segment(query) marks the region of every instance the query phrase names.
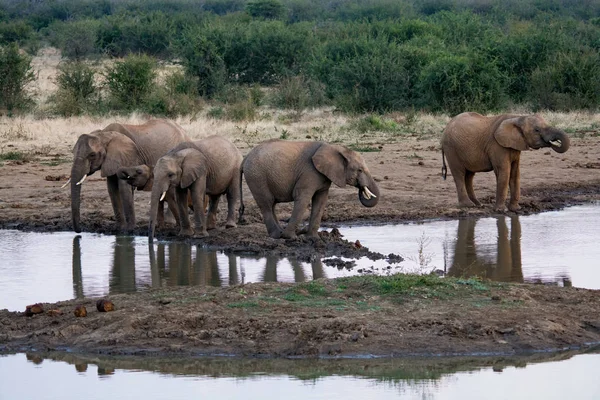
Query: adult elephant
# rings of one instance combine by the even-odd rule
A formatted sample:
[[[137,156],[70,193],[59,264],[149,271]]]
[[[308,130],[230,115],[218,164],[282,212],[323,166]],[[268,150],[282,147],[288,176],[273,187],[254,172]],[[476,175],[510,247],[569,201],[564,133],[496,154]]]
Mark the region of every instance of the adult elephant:
[[[81,185],[87,177],[100,169],[102,177],[107,177],[108,191],[115,217],[117,228],[122,231],[131,231],[135,226],[135,216],[132,191],[125,181],[119,180],[116,174],[119,167],[125,166],[142,165],[153,166],[160,157],[179,143],[189,140],[183,129],[173,122],[159,119],[149,121],[140,125],[133,125],[113,123],[103,129],[86,134],[82,134],[78,139],[73,150],[74,159],[71,172],[71,205],[73,228],[75,232],[81,232],[80,211],[80,203]]]
[[[312,203],[308,229],[301,231],[312,237],[316,237],[328,197],[328,191],[332,182],[342,188],[349,185],[359,188],[359,200],[365,207],[374,207],[379,199],[379,190],[364,161],[359,154],[343,146],[328,144],[324,142],[271,140],[260,144],[250,151],[246,157],[242,167],[248,186],[260,209],[269,235],[273,238],[293,238],[297,236],[296,229],[308,205]],[[294,201],[292,215],[286,228],[282,231],[275,213],[275,204]]]
[[[441,140],[443,165],[442,174],[445,180],[447,169],[444,156],[447,160],[455,182],[460,207],[480,206],[473,189],[473,179],[476,172],[494,171],[497,179],[495,211],[503,212],[506,208],[505,203],[510,185],[509,210],[516,211],[520,209],[518,204],[520,196],[520,151],[550,147],[558,153],[564,153],[569,149],[570,143],[569,137],[562,131],[547,124],[540,115],[512,115],[508,114],[487,117],[473,112],[467,112],[458,115],[449,122],[445,129]]]
[[[241,198],[240,189],[242,155],[233,143],[222,137],[215,135],[198,141],[183,143],[173,149],[158,160],[153,172],[154,176],[151,199],[151,206],[149,226],[149,240],[153,239],[156,225],[159,202],[165,197],[170,188],[174,188],[176,196],[177,209],[180,217],[180,235],[187,236],[194,235],[194,230],[191,228],[187,212],[188,190],[191,194],[194,210],[196,234],[200,236],[208,236],[208,230],[216,228],[216,221],[219,199],[222,194],[226,194],[228,205],[226,228],[236,227],[234,216],[236,202]],[[206,215],[203,204],[206,194],[209,198],[208,215]]]

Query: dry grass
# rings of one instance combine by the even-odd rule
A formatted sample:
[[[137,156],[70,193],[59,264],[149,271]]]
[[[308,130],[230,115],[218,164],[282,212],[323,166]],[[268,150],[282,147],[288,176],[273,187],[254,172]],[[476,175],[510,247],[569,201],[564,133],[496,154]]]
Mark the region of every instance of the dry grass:
[[[354,128],[355,122],[366,116],[345,116],[330,108],[323,108],[301,112],[264,108],[258,108],[258,117],[251,121],[231,121],[209,117],[210,105],[206,105],[200,114],[187,117],[179,117],[175,121],[182,126],[194,140],[216,134],[229,138],[241,149],[247,149],[264,140],[274,138],[283,138],[291,140],[320,140],[351,145],[364,145],[400,142],[407,136],[422,138],[438,138],[451,117],[444,115],[437,115],[422,113],[404,113],[396,112],[380,117],[397,123],[398,129],[392,132],[371,131],[361,134]],[[140,114],[134,114],[124,117],[113,117],[37,118],[33,115],[14,118],[0,117],[0,149],[30,152],[43,148],[62,154],[69,154],[78,136],[103,127],[115,121],[132,124],[140,124],[152,117]],[[37,78],[31,88],[39,105],[58,89],[55,82],[61,57],[58,49],[46,48],[41,50],[32,62]],[[554,112],[541,112],[548,122],[574,135],[589,134],[598,135],[600,131],[600,114],[585,112],[560,113]],[[159,76],[163,77],[178,67],[173,65],[161,64]],[[516,108],[508,112],[523,114],[531,112],[522,108]],[[110,61],[103,61],[96,64],[100,69]]]

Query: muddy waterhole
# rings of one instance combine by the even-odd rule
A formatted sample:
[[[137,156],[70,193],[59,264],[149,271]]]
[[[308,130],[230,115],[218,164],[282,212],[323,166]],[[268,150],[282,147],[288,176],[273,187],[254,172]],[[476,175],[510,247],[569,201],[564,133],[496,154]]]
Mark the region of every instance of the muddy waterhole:
[[[260,281],[297,282],[357,274],[386,274],[398,272],[436,273],[452,276],[478,276],[500,281],[523,282],[600,289],[600,247],[597,243],[600,223],[600,204],[590,204],[537,215],[458,220],[383,226],[340,226],[339,230],[347,240],[358,240],[373,251],[398,254],[405,259],[399,262],[342,259],[334,263],[316,258],[310,263],[291,258],[260,257],[211,251],[184,243],[155,242],[149,246],[147,238],[73,233],[29,233],[0,229],[0,308],[21,311],[28,304],[143,290],[153,287],[184,285],[204,285],[221,286]],[[600,365],[600,354],[580,354],[538,355],[533,358],[479,357],[474,360],[283,360],[147,360],[84,357],[35,353],[0,355],[0,399],[53,398],[104,398],[115,393],[134,393],[137,398],[189,398],[200,392],[207,398],[278,398],[284,393],[287,398],[393,398],[495,399],[544,398],[600,398],[600,385],[596,378]]]

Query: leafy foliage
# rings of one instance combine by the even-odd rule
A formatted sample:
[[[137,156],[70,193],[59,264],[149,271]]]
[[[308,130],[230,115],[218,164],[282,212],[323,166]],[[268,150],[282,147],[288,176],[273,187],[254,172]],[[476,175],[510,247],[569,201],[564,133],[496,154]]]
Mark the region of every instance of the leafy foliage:
[[[30,106],[33,102],[27,90],[27,85],[35,79],[35,77],[31,63],[31,58],[26,55],[20,54],[17,44],[11,44],[6,46],[0,47],[0,108],[6,109],[10,113],[19,110],[23,110]]]

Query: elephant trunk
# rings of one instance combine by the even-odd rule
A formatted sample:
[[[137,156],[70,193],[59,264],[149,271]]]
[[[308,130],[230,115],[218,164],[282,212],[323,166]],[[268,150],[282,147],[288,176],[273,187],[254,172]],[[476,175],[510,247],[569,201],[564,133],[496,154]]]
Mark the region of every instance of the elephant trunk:
[[[380,193],[378,186],[375,182],[373,178],[369,176],[363,180],[359,180],[359,186],[358,184],[359,192],[359,199],[362,205],[366,207],[373,207],[378,204]]]
[[[73,230],[77,233],[81,233],[80,214],[80,208],[81,186],[82,181],[89,170],[89,164],[84,160],[77,158],[73,164],[71,172],[71,206]]]
[[[559,153],[564,153],[569,149],[570,145],[570,140],[568,136],[562,131],[558,129],[551,129],[548,135],[543,138],[550,146],[553,150]]]
[[[149,218],[149,222],[148,235],[149,241],[152,241],[154,237],[157,219],[158,219],[158,215],[159,203],[163,198],[163,194],[167,191],[161,189],[160,185],[154,185],[152,190],[151,201],[150,213]]]

